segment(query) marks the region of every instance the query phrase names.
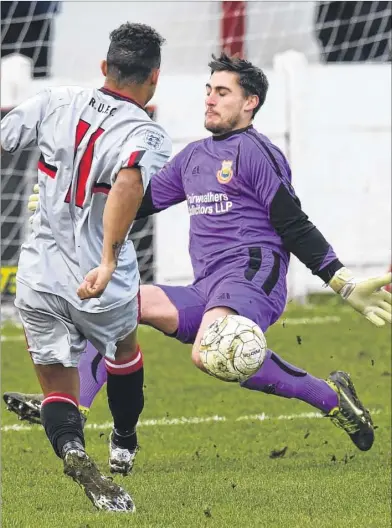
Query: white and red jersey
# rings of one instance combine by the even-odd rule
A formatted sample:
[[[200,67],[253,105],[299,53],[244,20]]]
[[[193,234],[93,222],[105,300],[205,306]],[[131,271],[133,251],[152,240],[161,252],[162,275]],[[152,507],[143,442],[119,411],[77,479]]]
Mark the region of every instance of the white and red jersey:
[[[1,123],[1,143],[4,150],[11,152],[36,144],[41,152],[38,170],[40,202],[32,224],[32,233],[22,247],[18,268],[17,279],[35,290],[59,295],[81,310],[92,312],[104,311],[127,302],[136,294],[139,286],[139,276],[135,250],[131,241],[124,244],[119,257],[118,266],[102,298],[82,301],[76,296],[76,289],[88,271],[100,264],[103,238],[103,213],[108,193],[121,168],[140,167],[145,189],[152,175],[160,170],[171,154],[171,141],[163,129],[149,118],[145,110],[132,100],[106,89],[83,89],[79,87],[59,87],[45,90],[9,112]]]

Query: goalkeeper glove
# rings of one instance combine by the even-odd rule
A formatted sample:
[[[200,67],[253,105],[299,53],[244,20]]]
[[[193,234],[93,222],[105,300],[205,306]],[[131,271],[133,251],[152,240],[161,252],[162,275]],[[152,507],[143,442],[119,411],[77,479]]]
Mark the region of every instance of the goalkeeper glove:
[[[39,185],[35,184],[33,188],[33,194],[30,195],[28,199],[28,210],[31,212],[35,212],[38,206],[39,202]]]
[[[337,271],[329,283],[329,286],[357,311],[365,316],[370,322],[379,327],[385,325],[385,322],[392,323],[391,307],[392,299],[391,293],[382,288],[386,286],[392,282],[392,273],[388,273],[380,277],[375,277],[361,280],[355,278],[349,269],[343,267]]]

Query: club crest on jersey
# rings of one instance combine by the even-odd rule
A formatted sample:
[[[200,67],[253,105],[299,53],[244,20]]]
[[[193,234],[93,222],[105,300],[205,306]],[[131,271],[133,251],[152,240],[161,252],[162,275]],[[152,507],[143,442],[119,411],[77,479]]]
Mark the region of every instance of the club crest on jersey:
[[[160,150],[163,144],[164,140],[164,135],[159,133],[154,130],[147,130],[145,133],[144,141],[147,146],[154,150]]]
[[[233,176],[233,171],[232,169],[233,161],[229,160],[223,160],[222,163],[221,169],[217,171],[217,179],[219,183],[226,184],[230,182]]]

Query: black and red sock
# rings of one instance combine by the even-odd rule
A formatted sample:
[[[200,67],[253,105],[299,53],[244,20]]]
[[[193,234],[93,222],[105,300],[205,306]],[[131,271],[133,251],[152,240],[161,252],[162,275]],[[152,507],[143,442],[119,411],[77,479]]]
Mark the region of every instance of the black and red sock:
[[[137,445],[136,425],[144,406],[144,399],[143,386],[144,380],[143,357],[142,352],[138,346],[136,354],[132,357],[124,361],[116,361],[105,359],[105,362],[108,375],[107,380],[107,393],[109,406],[113,417],[114,425],[114,432],[112,438],[114,444],[127,449],[134,450]]]
[[[57,456],[63,458],[66,453],[69,449],[75,449],[84,450],[85,441],[84,440],[83,428],[77,400],[72,396],[65,393],[55,392],[47,395],[42,402],[41,413],[41,419],[47,436]]]

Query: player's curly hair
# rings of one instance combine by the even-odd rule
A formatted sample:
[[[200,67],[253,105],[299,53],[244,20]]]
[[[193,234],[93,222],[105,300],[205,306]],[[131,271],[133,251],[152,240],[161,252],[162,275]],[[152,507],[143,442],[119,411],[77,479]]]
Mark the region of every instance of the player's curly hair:
[[[127,22],[110,33],[110,44],[107,55],[107,74],[114,79],[119,86],[128,83],[132,83],[141,84],[146,81],[152,70],[160,67],[161,57],[161,47],[166,40],[160,34],[151,27],[144,24]]]
[[[237,72],[240,86],[242,87],[246,96],[253,95],[257,95],[259,98],[259,103],[253,112],[253,117],[254,117],[265,101],[269,85],[268,80],[264,72],[259,68],[255,66],[249,61],[236,57],[229,57],[226,53],[222,52],[219,57],[212,55],[212,60],[209,64],[211,71],[211,76],[214,72],[221,71]]]

